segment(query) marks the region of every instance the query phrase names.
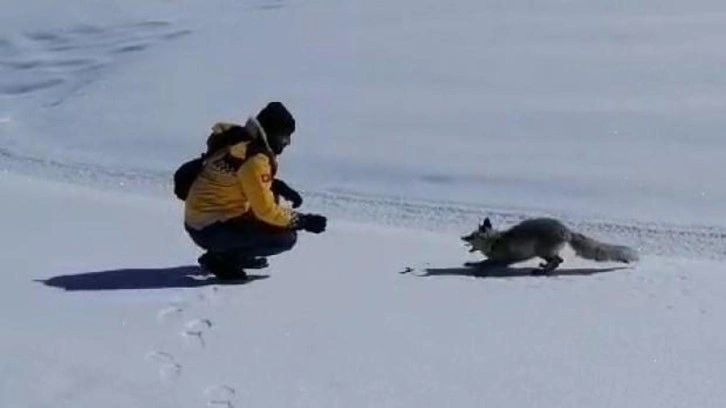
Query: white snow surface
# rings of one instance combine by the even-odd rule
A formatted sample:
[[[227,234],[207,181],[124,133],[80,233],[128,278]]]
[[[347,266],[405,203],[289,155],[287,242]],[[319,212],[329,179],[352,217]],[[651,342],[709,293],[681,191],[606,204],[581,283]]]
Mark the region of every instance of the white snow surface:
[[[5,268],[0,314],[4,334],[0,343],[0,407],[202,407],[213,401],[227,401],[235,407],[439,407],[443,406],[562,407],[722,407],[726,397],[722,381],[726,365],[723,318],[726,265],[712,261],[684,260],[647,256],[635,267],[622,269],[569,258],[560,275],[547,278],[530,277],[526,265],[512,271],[512,276],[472,277],[460,264],[467,259],[454,236],[336,222],[325,235],[302,237],[296,250],[274,259],[265,279],[241,285],[222,285],[199,275],[193,250],[179,224],[180,205],[168,200],[114,194],[6,175],[0,178],[0,186],[7,195],[0,203],[1,214],[33,214],[22,217],[5,216],[0,249]]]
[[[553,211],[562,214],[690,225],[726,225],[723,134],[726,105],[723,44],[726,39],[726,3],[716,0],[644,0],[628,3],[597,0],[582,4],[570,1],[486,0],[359,2],[272,0],[152,1],[74,0],[7,0],[0,21],[0,137],[4,166],[48,173],[91,173],[86,177],[117,176],[113,181],[167,183],[171,171],[181,160],[198,154],[213,122],[220,120],[244,120],[271,99],[284,100],[298,117],[298,131],[281,169],[286,178],[310,193],[346,193],[461,203],[505,209]]]
[[[565,1],[499,0],[412,1],[194,0],[3,0],[0,14],[0,257],[5,272],[0,297],[0,407],[644,407],[725,407],[726,331],[722,325],[726,284],[726,137],[726,76],[726,3],[714,0]],[[304,209],[329,215],[330,230],[321,235],[302,234],[295,250],[274,258],[259,279],[243,285],[221,285],[194,266],[199,253],[182,230],[182,204],[171,195],[170,176],[178,164],[200,153],[212,124],[219,120],[243,122],[270,100],[283,100],[297,117],[298,131],[282,158],[281,177],[304,192]],[[461,264],[474,258],[457,239],[487,215],[500,227],[537,214],[556,216],[590,236],[639,248],[643,259],[628,267],[584,261],[567,251],[562,269],[553,277],[529,277],[531,263],[481,279]]]

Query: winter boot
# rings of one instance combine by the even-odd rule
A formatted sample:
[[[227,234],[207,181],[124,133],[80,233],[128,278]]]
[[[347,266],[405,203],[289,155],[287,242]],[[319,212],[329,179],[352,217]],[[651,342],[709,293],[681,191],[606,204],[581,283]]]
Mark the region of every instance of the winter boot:
[[[239,267],[246,269],[263,269],[268,267],[269,265],[267,258],[263,257],[242,257],[238,262]]]
[[[221,280],[244,280],[248,277],[241,266],[227,258],[218,254],[207,252],[198,258],[198,262],[201,267],[214,275]]]

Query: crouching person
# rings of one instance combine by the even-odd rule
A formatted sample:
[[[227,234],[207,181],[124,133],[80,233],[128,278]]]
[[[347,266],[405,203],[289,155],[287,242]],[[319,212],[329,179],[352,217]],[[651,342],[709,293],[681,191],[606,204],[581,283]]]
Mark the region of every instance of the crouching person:
[[[191,183],[185,198],[185,228],[194,243],[207,251],[198,259],[201,266],[221,279],[246,279],[245,269],[259,269],[267,266],[267,257],[291,250],[297,241],[297,231],[302,230],[317,233],[325,232],[327,220],[322,215],[300,213],[280,204],[280,198],[290,201],[295,209],[302,204],[301,196],[281,180],[275,178],[277,167],[277,158],[290,143],[291,137],[295,130],[295,120],[282,103],[272,101],[243,126],[223,123],[216,124],[207,143],[207,152],[199,163],[200,170]]]

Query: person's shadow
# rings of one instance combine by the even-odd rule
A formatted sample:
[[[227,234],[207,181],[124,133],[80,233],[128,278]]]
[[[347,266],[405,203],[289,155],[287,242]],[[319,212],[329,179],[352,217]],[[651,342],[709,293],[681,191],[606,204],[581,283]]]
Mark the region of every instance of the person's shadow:
[[[249,275],[246,280],[221,281],[212,275],[207,273],[198,266],[189,265],[165,268],[150,268],[122,269],[56,276],[47,279],[35,280],[47,286],[59,288],[69,291],[131,290],[145,289],[190,288],[211,285],[233,284],[238,285],[269,277],[268,275]]]
[[[490,266],[482,268],[475,266],[469,266],[465,265],[460,267],[438,268],[426,268],[424,274],[419,274],[420,277],[443,276],[467,276],[485,278],[510,278],[540,276],[546,277],[565,276],[587,276],[615,271],[629,268],[624,266],[600,268],[559,268],[545,275],[538,273],[541,269],[530,267],[516,267]]]

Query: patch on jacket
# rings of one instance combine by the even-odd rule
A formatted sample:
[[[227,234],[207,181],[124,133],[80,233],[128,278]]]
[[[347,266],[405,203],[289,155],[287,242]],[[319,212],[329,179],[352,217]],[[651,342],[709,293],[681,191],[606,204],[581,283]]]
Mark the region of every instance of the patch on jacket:
[[[212,166],[217,170],[226,173],[235,173],[241,167],[245,160],[232,156],[231,154],[227,153],[212,162]]]

